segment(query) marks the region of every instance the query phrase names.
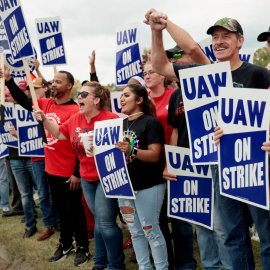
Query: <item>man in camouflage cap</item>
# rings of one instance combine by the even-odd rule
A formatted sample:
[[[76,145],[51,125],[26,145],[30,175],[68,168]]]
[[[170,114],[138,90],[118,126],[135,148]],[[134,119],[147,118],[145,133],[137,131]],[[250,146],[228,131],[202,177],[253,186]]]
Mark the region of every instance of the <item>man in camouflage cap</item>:
[[[218,171],[216,167],[212,167],[213,177],[215,181],[215,193],[219,211],[226,233],[225,245],[230,255],[232,261],[233,269],[250,270],[255,268],[251,242],[249,235],[249,226],[251,222],[250,216],[251,216],[257,228],[260,240],[260,248],[261,260],[263,269],[269,269],[270,263],[270,220],[269,211],[260,208],[249,204],[220,195],[219,186]],[[270,85],[270,74],[266,69],[246,62],[242,62],[239,57],[239,51],[243,44],[244,40],[242,27],[235,19],[227,18],[223,18],[217,22],[207,30],[207,34],[212,35],[212,45],[215,56],[219,62],[229,61],[231,69],[234,86],[246,88],[252,88],[267,89]],[[169,62],[164,51],[162,36],[162,31],[166,29],[182,50],[189,54],[194,62],[200,64],[210,64],[210,60],[204,55],[198,45],[186,31],[180,27],[169,21],[166,14],[157,12],[151,8],[145,15],[146,18],[145,23],[150,25],[152,32],[152,64],[154,71],[174,81],[180,82],[179,70],[192,67],[192,65],[184,66],[173,64]]]

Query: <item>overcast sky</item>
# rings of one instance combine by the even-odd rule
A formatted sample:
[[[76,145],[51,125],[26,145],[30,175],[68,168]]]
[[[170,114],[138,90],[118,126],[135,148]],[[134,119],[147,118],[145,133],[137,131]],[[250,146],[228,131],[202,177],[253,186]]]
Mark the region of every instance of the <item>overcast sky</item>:
[[[167,14],[169,19],[189,32],[196,41],[200,41],[208,37],[205,31],[219,19],[225,17],[229,17],[237,19],[244,31],[245,42],[243,48],[253,48],[254,50],[266,45],[257,41],[258,34],[268,30],[270,23],[270,15],[269,17],[270,4],[270,0],[228,0],[224,1],[210,0],[124,0],[78,0],[74,1],[70,0],[37,0],[33,1],[27,0],[21,0],[23,11],[30,34],[31,40],[37,52],[39,61],[41,62],[40,48],[38,42],[35,24],[35,19],[40,18],[59,16],[61,17],[62,27],[67,60],[67,65],[57,67],[58,71],[59,69],[70,71],[76,79],[82,81],[89,78],[89,73],[90,69],[88,57],[95,48],[96,52],[96,67],[98,76],[102,84],[115,83],[115,61],[116,27],[120,25],[138,21],[139,23],[139,36],[141,53],[146,48],[151,48],[151,32],[149,27],[143,23],[145,13],[152,7]],[[53,68],[40,66],[40,70],[48,81],[53,78]],[[170,48],[176,45],[168,34],[164,30],[164,48]]]

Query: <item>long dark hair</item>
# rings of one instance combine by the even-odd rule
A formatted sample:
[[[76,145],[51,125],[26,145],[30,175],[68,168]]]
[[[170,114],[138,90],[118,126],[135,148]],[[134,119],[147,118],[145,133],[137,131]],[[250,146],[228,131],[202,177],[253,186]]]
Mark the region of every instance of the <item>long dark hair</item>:
[[[135,84],[131,84],[126,87],[130,89],[130,91],[136,96],[136,100],[137,100],[141,97],[143,98],[142,107],[142,111],[146,114],[150,115],[156,118],[156,107],[154,102],[148,95],[146,88],[141,85]]]

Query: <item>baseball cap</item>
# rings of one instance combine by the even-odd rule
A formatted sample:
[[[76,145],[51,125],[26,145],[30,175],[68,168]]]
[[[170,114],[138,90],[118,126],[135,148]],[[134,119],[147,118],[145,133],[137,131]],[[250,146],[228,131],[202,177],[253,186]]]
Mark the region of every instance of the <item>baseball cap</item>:
[[[176,46],[170,49],[166,50],[167,59],[168,58],[172,58],[173,55],[177,53],[182,53],[184,52],[177,44]]]
[[[257,38],[258,41],[263,42],[261,41],[266,41],[268,37],[269,35],[270,37],[270,26],[268,30],[269,31],[264,32],[260,34],[259,35]]]
[[[20,89],[24,91],[27,90],[27,81],[19,81],[21,82],[17,82],[19,83],[17,84]]]
[[[36,78],[35,80],[34,78],[33,85],[34,87],[39,88],[48,86],[48,85],[47,81],[41,78]]]
[[[219,20],[212,26],[207,30],[207,34],[212,35],[215,28],[218,27],[222,27],[232,32],[239,32],[242,36],[243,34],[243,30],[241,26],[236,19],[228,18],[226,17]]]

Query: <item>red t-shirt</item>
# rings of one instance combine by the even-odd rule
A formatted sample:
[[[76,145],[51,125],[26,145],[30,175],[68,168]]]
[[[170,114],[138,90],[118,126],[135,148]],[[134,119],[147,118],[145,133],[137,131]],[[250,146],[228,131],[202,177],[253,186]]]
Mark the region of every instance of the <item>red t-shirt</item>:
[[[106,110],[102,110],[99,114],[91,119],[90,123],[87,123],[85,116],[79,113],[73,115],[70,119],[60,126],[60,130],[63,134],[71,143],[74,150],[76,154],[80,161],[80,174],[83,179],[87,181],[92,181],[99,180],[98,171],[97,173],[94,157],[87,157],[85,151],[83,144],[80,137],[80,133],[86,133],[94,129],[94,123],[98,121],[119,118],[116,114]]]
[[[44,148],[45,154],[45,171],[50,174],[55,176],[66,177],[70,177],[74,172],[74,168],[76,164],[76,155],[69,141],[65,140],[59,140],[51,136],[45,128],[45,131],[48,143]],[[44,98],[38,100],[38,104],[40,108],[45,114],[47,118],[60,126],[65,122],[73,115],[79,111],[79,106],[75,103],[70,103],[63,105],[56,105],[54,99]]]
[[[167,124],[168,112],[169,101],[172,94],[175,90],[176,89],[173,89],[165,88],[165,90],[163,94],[161,96],[157,97],[151,97],[155,103],[156,107],[156,110],[157,118],[161,123],[164,128],[165,132],[165,138],[166,144],[169,144],[170,138],[172,133],[173,127]],[[149,94],[150,95],[151,91]]]

